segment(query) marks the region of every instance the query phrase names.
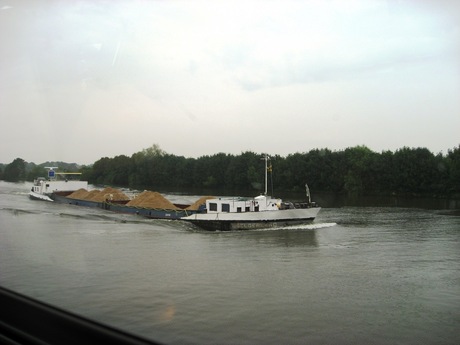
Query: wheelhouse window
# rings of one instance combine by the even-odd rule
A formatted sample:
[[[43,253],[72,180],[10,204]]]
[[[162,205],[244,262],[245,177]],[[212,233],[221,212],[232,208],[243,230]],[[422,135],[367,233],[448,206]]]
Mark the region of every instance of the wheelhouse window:
[[[230,205],[228,204],[222,204],[222,212],[230,212]]]
[[[209,203],[209,210],[212,211],[217,211],[217,203]]]

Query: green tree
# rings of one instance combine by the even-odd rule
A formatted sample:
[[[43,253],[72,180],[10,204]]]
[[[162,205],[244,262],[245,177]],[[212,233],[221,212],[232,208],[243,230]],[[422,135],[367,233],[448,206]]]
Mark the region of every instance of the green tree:
[[[81,172],[82,173],[81,178],[83,180],[90,181],[91,179],[93,166],[85,166],[87,165],[80,167],[79,172]]]
[[[160,157],[165,155],[167,153],[163,150],[162,150],[158,144],[154,144],[148,148],[142,150],[141,153],[145,158]]]
[[[0,163],[0,180],[3,180],[3,174],[5,165]]]
[[[414,194],[429,193],[433,191],[433,188],[436,184],[436,180],[438,176],[438,163],[434,155],[427,148],[412,148],[404,147],[404,148],[397,150],[394,155],[394,163],[393,167],[396,178],[396,183],[395,187],[398,192]]]
[[[32,181],[38,177],[47,177],[47,170],[42,166],[33,164],[33,165],[27,173],[27,181]]]
[[[409,148],[405,147],[394,152],[388,151],[377,153],[364,146],[358,146],[339,151],[333,151],[326,149],[313,149],[308,152],[291,154],[286,157],[272,156],[274,190],[301,191],[307,182],[312,190],[336,193],[346,193],[355,195],[380,193],[385,194],[447,195],[460,193],[460,146],[449,151],[446,157],[441,154],[435,155],[425,148]],[[188,158],[165,153],[157,144],[127,157],[122,155],[111,158],[105,157],[95,162],[92,167],[83,167],[84,177],[92,183],[107,184],[152,189],[168,187],[180,188],[186,187],[222,189],[239,191],[244,190],[249,192],[255,188],[263,192],[264,182],[264,168],[263,155],[249,151],[236,155],[222,153],[196,158]],[[11,175],[13,163],[3,172]],[[269,188],[271,193],[271,181],[269,179]],[[29,170],[34,169],[29,162]],[[21,176],[19,171],[13,176]],[[33,172],[38,175],[38,171]]]
[[[120,186],[127,186],[129,183],[129,177],[131,169],[132,164],[130,158],[124,155],[119,155],[110,160],[110,162],[107,167],[110,170],[105,172],[104,184],[108,184]]]
[[[20,181],[24,181],[26,178],[26,168],[25,170],[26,162],[22,159],[17,157],[14,161],[9,164],[5,166],[5,168],[3,174],[3,179],[6,181],[15,182]]]
[[[133,188],[151,188],[155,189],[160,186],[165,186],[168,182],[173,181],[173,174],[169,171],[176,156],[169,155],[160,148],[158,144],[154,144],[148,148],[136,153],[131,156],[131,168],[128,179],[129,186]]]
[[[347,168],[344,180],[344,186],[345,190],[348,194],[359,195],[364,194],[364,192],[372,189],[372,176],[370,168],[372,165],[375,158],[375,153],[365,146],[358,146],[351,148],[347,148],[345,151],[345,155],[347,163]]]
[[[458,195],[460,192],[460,145],[453,149],[448,151],[446,160],[446,164],[449,170],[448,187],[450,193],[454,193]]]
[[[225,184],[227,188],[237,190],[252,190],[252,181],[250,181],[248,177],[248,170],[251,166],[256,167],[261,167],[260,171],[261,171],[260,176],[264,176],[264,166],[261,160],[262,156],[251,151],[247,151],[238,156],[233,156],[229,163],[226,167],[225,176]]]
[[[234,159],[233,155],[222,153],[218,153],[212,156],[207,155],[198,158],[195,162],[193,172],[193,179],[195,187],[201,187],[226,188],[228,180],[226,181],[227,176],[227,171],[231,163]]]

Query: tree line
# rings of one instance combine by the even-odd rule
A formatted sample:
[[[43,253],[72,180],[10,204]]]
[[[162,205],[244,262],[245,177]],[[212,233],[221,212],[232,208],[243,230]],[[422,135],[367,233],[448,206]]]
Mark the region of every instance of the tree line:
[[[47,169],[44,167],[59,167],[59,171],[66,172],[77,172],[81,169],[80,165],[75,163],[57,162],[46,162],[38,165],[32,162],[27,162],[20,158],[16,158],[9,164],[0,164],[0,180],[3,180],[11,182],[26,181],[32,181],[38,177],[47,177]]]
[[[412,148],[404,147],[395,151],[374,152],[365,146],[356,146],[344,150],[314,149],[308,152],[291,154],[287,156],[272,155],[270,160],[271,168],[269,185],[274,185],[277,191],[303,191],[306,182],[314,192],[329,192],[338,194],[361,195],[403,195],[445,197],[460,197],[460,146],[448,151],[448,154],[434,154],[425,148]],[[155,190],[197,188],[215,190],[231,190],[264,191],[265,165],[262,154],[249,151],[236,155],[221,153],[193,158],[187,158],[166,153],[156,144],[131,156],[121,155],[111,158],[105,157],[98,160],[91,166],[81,166],[78,170],[83,173],[82,178],[93,184]],[[0,177],[5,180],[9,180],[13,177],[20,180],[31,180],[38,176],[47,176],[43,166],[30,165],[19,158],[2,168]],[[67,167],[67,171],[76,171],[74,167]]]

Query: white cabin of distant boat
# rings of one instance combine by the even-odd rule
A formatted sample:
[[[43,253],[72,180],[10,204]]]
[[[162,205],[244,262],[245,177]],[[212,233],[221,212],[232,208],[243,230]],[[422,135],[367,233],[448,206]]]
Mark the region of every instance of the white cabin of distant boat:
[[[48,201],[53,201],[51,197],[53,193],[69,194],[82,188],[87,190],[89,182],[85,181],[71,179],[82,174],[80,173],[62,173],[54,171],[55,167],[45,167],[49,169],[48,174],[48,178],[40,177],[34,180],[34,183],[29,194],[31,198],[36,199]]]
[[[57,192],[72,192],[77,190],[81,188],[87,189],[88,185],[87,181],[63,180],[65,181],[49,180],[43,178],[39,178],[34,180],[34,184],[31,190],[36,193],[48,195]]]

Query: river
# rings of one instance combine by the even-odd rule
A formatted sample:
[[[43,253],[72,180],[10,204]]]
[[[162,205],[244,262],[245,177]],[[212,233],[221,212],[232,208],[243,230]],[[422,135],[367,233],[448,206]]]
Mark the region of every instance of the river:
[[[131,215],[121,215],[102,210],[28,200],[29,184],[0,182],[0,285],[85,316],[166,344],[456,344],[460,341],[460,217],[441,210],[395,207],[324,207],[313,224],[279,229],[231,232],[205,232],[178,221],[147,220]],[[199,197],[174,196],[194,201]]]

